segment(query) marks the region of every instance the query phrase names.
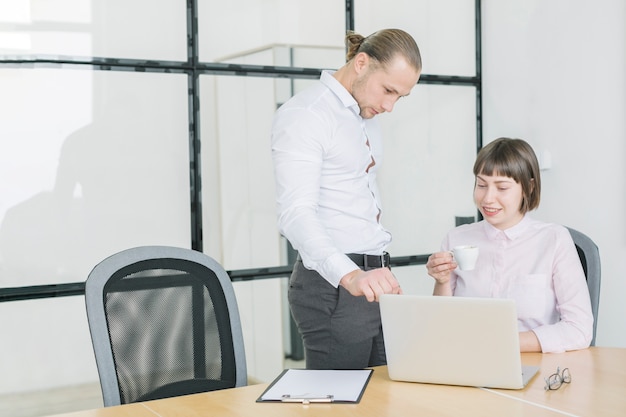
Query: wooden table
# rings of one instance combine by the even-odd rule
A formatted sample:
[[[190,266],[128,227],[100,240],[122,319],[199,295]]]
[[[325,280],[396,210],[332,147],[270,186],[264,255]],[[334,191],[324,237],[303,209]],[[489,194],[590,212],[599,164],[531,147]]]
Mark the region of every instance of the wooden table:
[[[442,417],[477,416],[484,417],[493,416],[516,417],[521,416],[544,417],[569,416],[594,417],[626,416],[626,349],[593,347],[586,350],[557,354],[522,354],[522,363],[530,365],[538,365],[542,368],[524,390],[502,390],[390,381],[386,367],[376,367],[360,403],[356,404],[309,404],[255,403],[269,384],[252,385],[245,387],[73,413],[62,415],[66,417],[183,417],[206,416],[233,417],[278,417],[321,416],[396,417],[415,416]],[[554,391],[544,391],[544,378],[555,371],[557,366],[570,368],[573,381]]]
[[[524,364],[541,366],[540,375],[527,387],[523,390],[518,391],[500,390],[490,390],[501,395],[559,410],[564,413],[588,417],[626,416],[626,348],[605,348],[593,347],[588,349],[558,354],[522,354],[522,360]],[[563,385],[560,389],[553,391],[544,391],[544,377],[555,372],[557,367],[564,368],[569,368],[572,378],[572,383]]]

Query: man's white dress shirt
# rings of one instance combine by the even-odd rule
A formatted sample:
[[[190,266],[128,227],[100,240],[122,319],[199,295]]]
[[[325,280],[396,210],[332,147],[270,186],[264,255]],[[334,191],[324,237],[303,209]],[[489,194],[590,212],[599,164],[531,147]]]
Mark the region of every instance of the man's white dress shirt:
[[[279,230],[299,253],[306,268],[315,270],[336,288],[344,275],[358,268],[345,254],[350,253],[381,255],[391,241],[391,234],[380,225],[381,206],[376,181],[376,173],[382,161],[382,139],[379,125],[375,119],[363,119],[359,114],[359,106],[353,97],[332,75],[331,71],[324,71],[316,84],[295,96],[279,108],[274,118],[272,130],[272,153],[275,171]]]

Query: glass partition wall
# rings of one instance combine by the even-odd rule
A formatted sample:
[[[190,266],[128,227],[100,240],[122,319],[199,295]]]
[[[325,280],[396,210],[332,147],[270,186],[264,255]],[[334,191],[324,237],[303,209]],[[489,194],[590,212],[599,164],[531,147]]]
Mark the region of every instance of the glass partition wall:
[[[294,252],[277,232],[269,134],[273,113],[283,102],[318,78],[321,70],[337,68],[344,63],[344,33],[349,28],[365,35],[385,27],[400,27],[417,38],[425,67],[419,85],[388,114],[381,116],[385,141],[385,162],[380,177],[385,226],[393,232],[392,261],[405,292],[430,293],[433,284],[422,266],[427,254],[437,250],[446,231],[455,225],[455,217],[474,217],[471,166],[480,145],[480,0],[392,0],[383,4],[369,0],[301,2],[287,0],[187,1],[110,0],[106,2],[19,0],[0,6],[0,191],[0,302],[0,320],[5,336],[0,356],[14,359],[0,361],[0,414],[42,415],[100,406],[101,402],[82,296],[83,282],[93,266],[112,253],[132,246],[162,244],[202,250],[222,264],[234,280],[242,318],[250,380],[269,381],[283,368],[285,355],[298,359],[298,335],[292,332],[284,289]],[[45,410],[28,412],[32,398],[44,398],[47,391],[67,388],[85,400],[44,402]],[[14,398],[29,398],[23,405]]]

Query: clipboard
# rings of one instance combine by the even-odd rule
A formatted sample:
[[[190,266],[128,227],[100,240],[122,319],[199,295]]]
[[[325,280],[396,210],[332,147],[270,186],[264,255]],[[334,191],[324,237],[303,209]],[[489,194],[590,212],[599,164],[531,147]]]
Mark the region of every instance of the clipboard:
[[[319,370],[297,369],[286,369],[272,382],[255,402],[262,402],[300,403],[304,404],[319,403],[339,403],[352,404],[359,403],[373,372],[373,369],[351,370]]]

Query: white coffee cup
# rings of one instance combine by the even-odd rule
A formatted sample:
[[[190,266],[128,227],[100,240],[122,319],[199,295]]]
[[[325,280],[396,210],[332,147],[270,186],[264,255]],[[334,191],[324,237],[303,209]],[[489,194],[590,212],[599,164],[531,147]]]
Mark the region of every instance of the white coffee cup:
[[[465,271],[474,269],[478,258],[479,253],[479,249],[477,246],[469,245],[461,245],[453,248],[451,252],[454,258],[460,269]]]

